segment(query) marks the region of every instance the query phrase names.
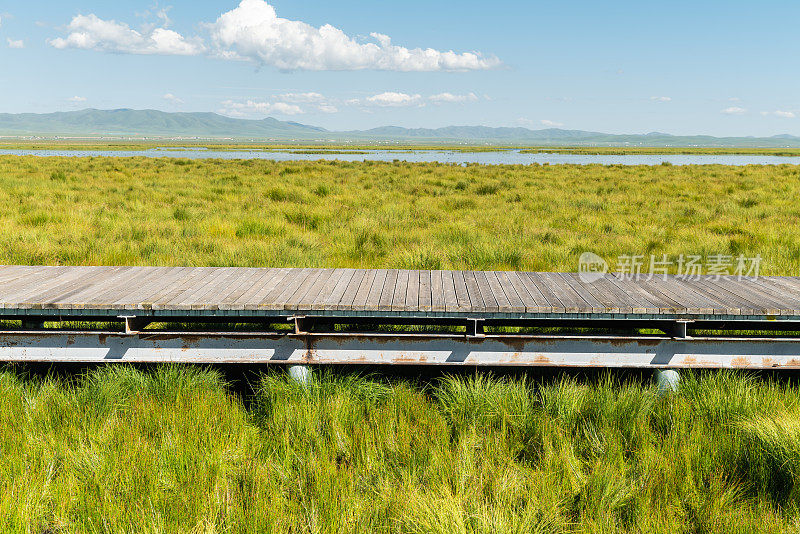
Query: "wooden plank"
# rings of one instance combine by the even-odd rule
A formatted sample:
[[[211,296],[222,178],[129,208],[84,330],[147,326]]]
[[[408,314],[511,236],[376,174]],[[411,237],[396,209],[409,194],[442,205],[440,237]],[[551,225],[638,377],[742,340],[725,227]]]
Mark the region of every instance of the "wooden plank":
[[[342,298],[355,272],[353,269],[344,269],[338,282],[331,293],[328,297],[323,305],[323,310],[336,310],[341,303]]]
[[[316,283],[324,273],[324,271],[320,269],[309,269],[309,273],[297,286],[295,291],[290,296],[286,297],[283,306],[283,310],[296,310],[304,297]]]
[[[366,275],[366,269],[356,269],[342,296],[340,303],[337,307],[337,310],[353,310],[353,303],[363,281]]]
[[[181,280],[185,277],[186,268],[176,267],[172,268],[162,268],[151,278],[149,282],[138,285],[136,292],[128,297],[131,305],[137,309],[152,309],[153,302],[166,292],[173,285]]]
[[[577,276],[574,278],[569,277],[563,273],[551,273],[551,278],[554,283],[558,285],[571,294],[575,295],[576,300],[579,299],[585,303],[585,309],[592,313],[602,313],[607,310],[607,306],[595,297],[592,292],[587,290],[580,282]]]
[[[781,303],[774,299],[764,292],[744,285],[738,282],[734,279],[724,279],[716,280],[712,277],[704,276],[697,280],[692,282],[696,285],[724,292],[723,294],[732,295],[744,302],[752,303],[751,310],[754,311],[763,310],[764,314],[777,315],[781,315]]]
[[[281,310],[285,309],[286,304],[289,300],[307,280],[311,277],[313,270],[309,268],[296,269],[293,277],[280,286],[281,291],[275,293],[270,301],[266,306],[266,309],[275,310]]]
[[[660,303],[650,295],[638,289],[635,282],[623,278],[617,274],[609,273],[604,278],[623,292],[624,292],[627,298],[627,302],[632,308],[632,313],[639,314],[655,314],[659,313]]]
[[[161,271],[153,268],[140,268],[139,273],[135,276],[126,280],[117,286],[116,291],[110,291],[103,296],[106,302],[101,305],[110,309],[120,310],[127,309],[137,309],[135,296],[140,292],[143,287],[149,287],[153,283],[157,283],[161,276]],[[92,302],[92,306],[98,305]]]
[[[60,308],[62,303],[66,305],[70,308],[77,309],[85,308],[95,301],[100,303],[105,302],[102,296],[115,292],[119,286],[134,276],[141,269],[136,267],[121,267],[117,272],[107,278],[103,279],[102,283],[91,285],[76,293],[63,298],[55,302],[56,307]]]
[[[432,291],[432,279],[433,275],[431,270],[427,270],[420,271],[419,286],[419,310],[425,312],[432,311],[433,294]]]
[[[71,291],[80,285],[84,281],[88,279],[90,281],[101,275],[106,271],[101,267],[86,267],[69,271],[62,277],[57,277],[49,281],[45,281],[33,287],[30,287],[25,293],[18,296],[16,300],[22,308],[42,309],[42,302],[48,302],[53,298],[57,298],[60,294]]]
[[[119,272],[120,268],[96,267],[84,271],[81,277],[69,283],[49,289],[45,295],[32,295],[27,298],[31,301],[25,304],[34,309],[58,309],[60,301],[69,301],[77,294],[82,292],[88,288],[90,290],[102,287],[102,284]],[[66,307],[71,307],[67,302]]]
[[[758,279],[751,279],[743,278],[740,280],[736,277],[729,277],[731,285],[730,290],[739,294],[739,288],[763,299],[780,310],[780,315],[791,315],[797,308],[797,302],[792,300],[791,296],[785,292],[778,291],[771,286],[760,283]]]
[[[396,283],[397,285],[398,270],[394,269],[387,270],[387,272],[381,295],[380,294],[378,305],[377,307],[378,311],[391,311],[392,307],[392,300],[394,296]]]
[[[729,293],[722,291],[716,287],[707,287],[701,284],[699,285],[689,278],[684,278],[680,282],[684,287],[693,292],[716,300],[721,303],[722,307],[728,315],[732,315],[749,314],[753,313],[754,304],[746,300]]]
[[[244,272],[239,283],[234,285],[231,291],[220,300],[219,309],[224,310],[232,310],[235,302],[247,292],[252,290],[258,281],[267,273],[273,269],[267,269],[247,268]]]
[[[523,306],[522,312],[533,313],[540,313],[548,310],[546,306],[541,306],[530,293],[517,272],[503,272],[501,276],[505,278],[507,284],[513,287],[517,296],[520,300],[521,306]]]
[[[464,311],[459,308],[459,299],[456,290],[456,273],[452,271],[442,271],[442,280],[446,312],[453,312]],[[465,285],[463,287],[463,292],[466,293],[466,288]],[[463,276],[459,283],[464,284],[463,280]]]
[[[444,272],[440,270],[430,271],[431,295],[431,312],[440,313],[446,312],[448,303],[448,296],[446,293]],[[452,299],[455,300],[455,292],[454,287],[452,284],[452,275],[451,275],[448,282],[450,285],[449,289]]]
[[[286,279],[289,277],[294,270],[289,268],[275,268],[270,276],[260,280],[253,289],[244,295],[233,304],[238,308],[240,305],[242,310],[253,311],[258,310],[260,303]]]
[[[359,310],[366,310],[368,300],[373,286],[376,282],[377,270],[370,269],[366,271],[365,275],[360,285],[353,302],[353,308]]]
[[[490,290],[497,304],[498,311],[504,313],[509,313],[513,311],[510,301],[504,289],[503,285],[500,281],[496,272],[483,272],[488,284]],[[512,292],[514,288],[510,288]]]
[[[294,268],[289,268],[284,276],[268,290],[260,293],[255,310],[268,310],[275,311],[283,309],[283,302],[279,299],[288,286],[304,274],[302,269]]]
[[[531,295],[534,295],[534,291],[546,301],[549,309],[548,313],[566,313],[566,307],[546,284],[537,275],[537,273],[529,272],[520,273],[520,277],[526,285]]]
[[[420,291],[420,281],[421,273],[417,270],[408,271],[407,290],[405,296],[404,311],[419,311]]]
[[[26,295],[40,290],[41,286],[48,287],[59,284],[64,281],[73,279],[79,275],[75,271],[65,267],[50,267],[30,274],[22,279],[7,292],[1,296],[4,308],[15,307],[19,307],[19,303],[24,299]]]
[[[601,285],[602,279],[597,280],[596,282],[588,283],[582,282],[577,274],[573,273],[567,273],[564,275],[568,284],[580,291],[591,294],[592,298],[599,304],[598,312],[609,313],[621,313],[619,299],[605,287]]]
[[[674,276],[660,277],[656,277],[644,283],[645,290],[650,291],[658,291],[675,301],[680,303],[684,308],[685,312],[691,314],[713,314],[740,313],[738,309],[734,306],[726,305],[718,300],[697,292],[683,284],[681,280]]]
[[[239,268],[219,268],[219,274],[215,273],[210,276],[203,284],[198,292],[192,296],[188,304],[192,310],[215,310],[214,302],[215,296],[219,294],[232,283],[235,281],[239,272]]]
[[[463,271],[464,280],[467,288],[467,292],[470,302],[470,312],[475,313],[482,313],[486,312],[486,304],[483,299],[483,295],[481,294],[475,271]]]
[[[211,268],[194,267],[183,271],[182,276],[174,286],[163,292],[158,296],[151,299],[150,306],[152,310],[176,310],[178,304],[184,296],[191,292],[196,291],[197,285],[207,274]],[[136,286],[136,279],[126,282],[130,286]],[[118,293],[116,298],[120,298]]]
[[[311,311],[314,304],[320,301],[319,296],[335,272],[335,269],[320,269],[320,274],[309,288],[307,292],[300,298],[295,309],[300,312],[306,312]]]
[[[493,273],[497,279],[497,282],[500,286],[508,302],[508,309],[503,311],[507,311],[513,313],[524,313],[526,308],[525,303],[524,302],[511,281],[506,271],[502,271]],[[526,291],[524,291],[527,298],[531,298]]]
[[[409,283],[409,271],[405,270],[399,270],[397,274],[397,279],[393,295],[391,309],[393,311],[406,311],[406,299]]]
[[[367,297],[364,307],[364,311],[378,311],[380,308],[380,301],[388,275],[388,270],[381,269],[376,272],[375,279]]]

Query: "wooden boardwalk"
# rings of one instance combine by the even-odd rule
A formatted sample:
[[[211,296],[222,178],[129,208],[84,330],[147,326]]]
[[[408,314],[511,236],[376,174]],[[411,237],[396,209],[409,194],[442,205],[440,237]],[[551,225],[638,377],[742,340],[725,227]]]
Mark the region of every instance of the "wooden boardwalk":
[[[145,316],[178,315],[284,316],[301,315],[520,318],[575,316],[665,318],[701,318],[765,320],[800,320],[800,277],[762,277],[750,279],[704,277],[693,279],[657,276],[632,280],[610,274],[592,283],[583,283],[577,274],[519,272],[280,268],[144,267],[0,266],[0,315],[119,316],[129,314]]]

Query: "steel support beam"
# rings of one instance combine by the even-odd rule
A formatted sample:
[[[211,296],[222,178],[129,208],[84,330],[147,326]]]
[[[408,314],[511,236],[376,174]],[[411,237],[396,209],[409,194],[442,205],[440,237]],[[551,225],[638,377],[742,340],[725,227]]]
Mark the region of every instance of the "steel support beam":
[[[271,363],[295,365],[324,364],[508,365],[529,366],[668,368],[800,368],[800,338],[698,338],[676,339],[671,337],[537,336],[489,335],[477,337],[449,334],[273,334],[135,332],[131,333],[43,332],[0,332],[0,362],[155,362],[210,363]]]

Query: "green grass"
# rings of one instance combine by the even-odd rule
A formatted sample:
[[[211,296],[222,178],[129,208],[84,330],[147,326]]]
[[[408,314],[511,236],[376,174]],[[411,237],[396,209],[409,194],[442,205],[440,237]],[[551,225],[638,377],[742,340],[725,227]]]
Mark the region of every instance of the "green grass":
[[[680,254],[762,256],[762,274],[798,275],[800,266],[800,167],[796,166],[543,166],[499,166],[396,163],[296,162],[91,158],[41,158],[0,156],[0,262],[10,264],[49,264],[269,266],[518,269],[546,271],[576,271],[581,252],[593,251],[611,261],[625,254],[668,255],[675,263]]]
[[[445,376],[422,384],[319,372],[307,389],[276,372],[252,378],[250,389],[238,394],[216,372],[189,367],[162,367],[149,371],[111,365],[74,378],[31,377],[13,368],[0,373],[0,529],[4,532],[367,532],[432,533],[495,532],[796,532],[800,522],[800,387],[731,373],[686,374],[679,393],[660,398],[652,385],[620,381],[609,375],[589,380]]]

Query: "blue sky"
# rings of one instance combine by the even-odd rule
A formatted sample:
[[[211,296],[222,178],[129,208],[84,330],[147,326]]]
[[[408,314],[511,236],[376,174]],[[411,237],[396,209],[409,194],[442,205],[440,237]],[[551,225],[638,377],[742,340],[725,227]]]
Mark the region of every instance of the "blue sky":
[[[274,117],[337,129],[358,129],[389,124],[410,127],[435,127],[456,124],[568,128],[622,133],[667,132],[677,134],[747,135],[800,134],[800,1],[551,2],[497,0],[491,3],[407,0],[403,2],[250,0],[234,1],[171,0],[166,2],[77,0],[13,2],[2,0],[0,4],[0,112],[49,112],[87,108],[151,108],[169,111],[213,111],[244,118]]]

